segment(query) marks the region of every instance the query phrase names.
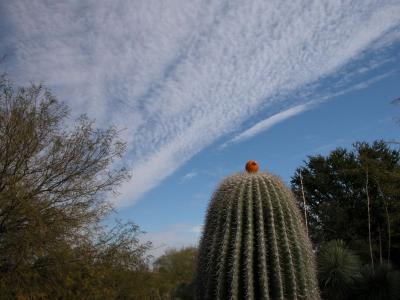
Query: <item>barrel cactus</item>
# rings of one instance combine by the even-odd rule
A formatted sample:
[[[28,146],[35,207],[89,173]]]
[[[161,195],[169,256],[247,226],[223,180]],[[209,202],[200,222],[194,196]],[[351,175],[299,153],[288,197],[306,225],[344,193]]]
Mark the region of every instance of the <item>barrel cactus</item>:
[[[275,176],[266,172],[258,173],[258,163],[251,161],[246,164],[247,171],[229,176],[222,182],[210,201],[204,229],[199,248],[197,279],[198,289],[197,300],[211,299],[320,299],[317,283],[313,251],[292,194],[288,188]]]

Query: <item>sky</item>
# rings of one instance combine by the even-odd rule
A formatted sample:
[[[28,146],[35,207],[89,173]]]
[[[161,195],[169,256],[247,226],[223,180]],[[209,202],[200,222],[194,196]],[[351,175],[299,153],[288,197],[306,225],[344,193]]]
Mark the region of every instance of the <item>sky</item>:
[[[100,1],[81,0],[55,1],[13,0],[0,2],[0,55],[5,55],[2,67],[19,86],[39,81],[51,89],[58,99],[69,104],[72,119],[86,113],[100,127],[116,126],[129,147],[121,163],[129,168],[132,178],[121,186],[119,196],[109,197],[116,207],[119,219],[136,221],[146,233],[142,238],[154,242],[154,255],[159,255],[168,248],[196,244],[200,234],[208,202],[214,189],[224,177],[234,172],[242,171],[247,160],[256,159],[263,169],[277,174],[288,184],[295,169],[305,162],[308,155],[326,154],[337,147],[350,147],[355,140],[398,139],[400,126],[393,119],[400,114],[400,109],[389,102],[400,95],[400,1],[379,0],[335,1],[192,0]]]

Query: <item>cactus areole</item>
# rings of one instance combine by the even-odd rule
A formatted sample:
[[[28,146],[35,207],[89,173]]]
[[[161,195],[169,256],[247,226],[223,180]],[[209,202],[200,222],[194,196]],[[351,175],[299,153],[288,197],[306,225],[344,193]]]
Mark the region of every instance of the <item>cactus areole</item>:
[[[292,193],[277,177],[268,173],[258,173],[258,164],[250,160],[246,165],[246,172],[232,175],[224,179],[214,194],[209,205],[203,235],[200,242],[197,272],[197,300],[210,299],[320,299],[317,283],[314,259],[311,244],[306,234],[299,210],[295,203]]]

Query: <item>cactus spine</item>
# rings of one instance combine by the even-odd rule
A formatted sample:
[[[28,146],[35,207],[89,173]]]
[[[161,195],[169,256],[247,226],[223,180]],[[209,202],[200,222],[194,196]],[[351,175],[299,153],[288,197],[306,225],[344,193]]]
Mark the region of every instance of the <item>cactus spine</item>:
[[[259,173],[248,170],[248,172],[236,174],[225,179],[214,194],[209,205],[205,226],[199,249],[198,268],[198,300],[211,299],[320,299],[315,270],[313,252],[298,210],[291,193],[278,178],[268,173]]]

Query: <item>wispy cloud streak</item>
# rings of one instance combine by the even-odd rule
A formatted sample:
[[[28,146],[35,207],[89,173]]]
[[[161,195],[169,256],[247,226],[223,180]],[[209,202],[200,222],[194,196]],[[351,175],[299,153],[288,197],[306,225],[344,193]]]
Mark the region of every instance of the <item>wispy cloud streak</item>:
[[[302,104],[295,106],[280,112],[261,121],[254,125],[250,128],[234,137],[233,139],[224,145],[224,147],[228,146],[229,144],[241,142],[254,136],[261,132],[269,129],[275,125],[289,118],[299,114],[311,108],[312,103]]]
[[[100,125],[112,124],[125,128],[123,138],[128,141],[130,149],[124,161],[132,167],[133,179],[121,188],[122,195],[116,201],[117,205],[131,205],[144,193],[158,184],[199,151],[223,135],[238,129],[245,120],[262,108],[267,109],[279,104],[279,95],[287,94],[334,72],[362,53],[376,42],[386,37],[383,47],[399,36],[392,33],[399,25],[400,3],[395,1],[307,1],[232,1],[172,0],[167,2],[160,0],[138,1],[75,1],[53,2],[19,0],[2,4],[2,9],[8,17],[1,24],[7,31],[2,40],[5,49],[13,49],[12,74],[22,82],[41,80],[52,87],[73,109],[76,114],[84,112],[95,118]]]
[[[347,78],[343,79],[336,83],[336,90],[326,91],[322,93],[314,93],[315,100],[306,102],[284,110],[258,122],[246,130],[238,134],[220,147],[222,149],[232,144],[242,142],[259,134],[260,133],[268,130],[277,124],[306,111],[332,98],[354,91],[364,89],[377,82],[396,73],[397,71],[393,70],[388,72],[378,75],[361,82],[356,83],[352,82],[349,87],[344,87],[349,84],[349,83]],[[304,93],[310,96],[311,92],[309,91]]]
[[[194,171],[190,172],[181,177],[180,182],[181,184],[186,182],[192,179],[198,175],[198,172]]]

